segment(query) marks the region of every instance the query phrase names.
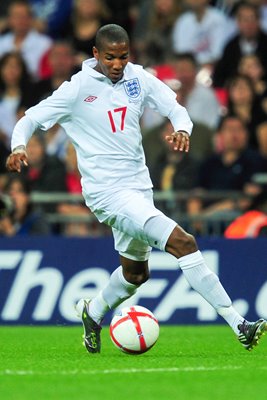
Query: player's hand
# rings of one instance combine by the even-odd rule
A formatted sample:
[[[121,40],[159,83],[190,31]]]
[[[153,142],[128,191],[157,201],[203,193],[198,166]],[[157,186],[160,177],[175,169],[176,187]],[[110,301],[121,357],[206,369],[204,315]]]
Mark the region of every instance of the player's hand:
[[[166,140],[173,145],[174,150],[178,150],[182,152],[188,152],[190,147],[190,140],[189,135],[187,132],[183,131],[176,131],[178,132],[173,132],[172,134],[165,137]]]
[[[28,166],[28,156],[26,151],[25,146],[17,146],[8,157],[6,163],[6,167],[8,171],[15,172],[21,172],[22,165],[27,166]]]

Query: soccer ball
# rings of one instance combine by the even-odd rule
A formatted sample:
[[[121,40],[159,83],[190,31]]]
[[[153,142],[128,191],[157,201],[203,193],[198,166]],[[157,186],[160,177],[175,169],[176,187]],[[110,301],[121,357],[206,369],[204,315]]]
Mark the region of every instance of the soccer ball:
[[[127,307],[121,309],[119,315],[115,315],[112,320],[110,326],[110,337],[115,346],[123,352],[130,354],[141,354],[149,350],[157,341],[159,334],[159,325],[157,320],[151,311],[144,307],[136,305],[135,306]]]

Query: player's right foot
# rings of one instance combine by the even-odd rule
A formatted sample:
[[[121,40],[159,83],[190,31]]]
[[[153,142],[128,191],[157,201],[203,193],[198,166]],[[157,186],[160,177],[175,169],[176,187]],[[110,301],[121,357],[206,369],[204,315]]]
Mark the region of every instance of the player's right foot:
[[[250,351],[251,350],[257,345],[261,337],[266,334],[267,328],[267,321],[263,319],[260,319],[255,322],[249,322],[245,320],[244,320],[242,324],[238,325],[239,332],[238,339],[244,347],[246,349]]]
[[[84,338],[84,344],[86,348],[89,353],[100,353],[101,347],[101,342],[100,333],[102,328],[91,318],[88,312],[89,305],[90,301],[85,300],[81,300],[76,304],[76,309],[78,314],[81,318],[83,323],[84,333],[83,340]]]

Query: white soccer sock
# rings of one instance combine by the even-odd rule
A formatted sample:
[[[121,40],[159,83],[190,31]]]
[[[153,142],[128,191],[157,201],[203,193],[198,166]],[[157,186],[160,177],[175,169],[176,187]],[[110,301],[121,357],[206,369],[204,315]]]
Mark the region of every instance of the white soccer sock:
[[[111,274],[110,280],[107,286],[94,298],[90,301],[89,308],[89,314],[96,323],[100,324],[106,313],[110,309],[115,308],[124,301],[135,293],[139,285],[135,285],[129,282],[124,278],[121,265]]]
[[[221,307],[217,309],[218,314],[221,315],[232,328],[234,332],[238,335],[240,332],[238,328],[238,325],[242,323],[244,320],[244,318],[231,306],[229,307]]]
[[[218,276],[215,274],[208,268],[200,251],[196,251],[196,252],[189,254],[178,259],[179,265],[183,272],[185,277],[190,285],[195,290],[215,308],[219,315],[221,315],[231,327],[237,335],[239,333],[238,326],[245,319],[238,314],[236,310],[232,306],[232,302],[219,280]]]

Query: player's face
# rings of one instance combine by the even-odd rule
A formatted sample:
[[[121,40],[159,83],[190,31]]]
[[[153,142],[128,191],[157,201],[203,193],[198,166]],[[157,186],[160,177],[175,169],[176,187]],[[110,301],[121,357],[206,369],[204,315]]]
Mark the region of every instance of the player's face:
[[[122,78],[124,70],[128,62],[129,58],[129,48],[128,43],[123,42],[121,43],[106,43],[100,51],[94,46],[93,51],[94,56],[98,62],[95,69],[106,76],[114,83],[118,82]]]

